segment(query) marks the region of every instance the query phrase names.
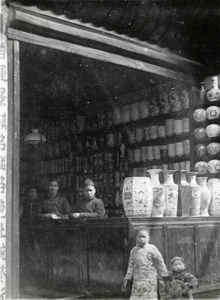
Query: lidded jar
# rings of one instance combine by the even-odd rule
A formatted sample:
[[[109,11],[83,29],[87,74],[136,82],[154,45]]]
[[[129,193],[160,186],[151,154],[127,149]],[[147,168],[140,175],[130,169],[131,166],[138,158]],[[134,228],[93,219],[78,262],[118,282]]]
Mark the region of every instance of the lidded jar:
[[[164,182],[163,186],[165,187],[166,208],[165,211],[164,216],[169,217],[176,217],[177,215],[178,196],[178,185],[174,183],[173,177],[175,170],[165,170],[167,171],[163,171],[164,175]]]
[[[200,214],[200,207],[201,199],[200,201],[201,193],[201,187],[197,184],[196,180],[197,172],[188,172],[188,179],[191,190],[190,193],[191,191],[190,200],[191,198],[190,209],[190,216],[199,216]]]
[[[162,184],[161,184],[159,179],[159,175],[162,170],[160,169],[150,169],[146,171],[150,174],[150,175],[153,191],[153,206],[152,210],[151,217],[163,217],[165,208],[165,189]]]

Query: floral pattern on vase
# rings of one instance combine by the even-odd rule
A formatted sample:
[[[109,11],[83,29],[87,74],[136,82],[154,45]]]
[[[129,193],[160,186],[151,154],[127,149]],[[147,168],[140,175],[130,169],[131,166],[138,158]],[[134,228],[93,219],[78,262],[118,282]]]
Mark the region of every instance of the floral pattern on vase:
[[[220,90],[218,86],[218,76],[213,76],[212,79],[212,88],[208,91],[206,95],[208,100],[211,102],[214,101],[220,100]]]
[[[151,217],[162,217],[164,216],[165,204],[165,189],[159,180],[159,175],[162,170],[160,169],[150,169],[146,171],[150,174],[153,190],[153,205],[152,210]]]
[[[213,179],[209,179],[207,185],[208,188],[211,192],[211,200],[209,208],[209,212],[210,216],[220,216],[220,179],[218,178],[211,178]]]
[[[200,215],[203,216],[209,216],[208,210],[211,200],[211,192],[208,188],[207,185],[207,181],[208,177],[197,177],[197,182],[201,188],[201,192],[200,201],[201,199],[200,208]]]
[[[197,177],[198,172],[189,172],[188,175],[189,184],[191,189],[191,195],[190,212],[190,216],[199,216],[200,214],[201,193],[201,187],[197,184],[196,179],[196,175]]]
[[[146,177],[127,177],[124,181],[122,197],[125,214],[127,217],[135,215],[141,215],[146,217],[150,217],[152,209],[153,201],[153,191],[151,182],[150,178]]]
[[[164,182],[163,186],[165,187],[165,196],[166,206],[164,216],[169,217],[176,217],[177,215],[178,194],[178,185],[174,183],[173,179],[173,175],[175,171],[176,170],[165,170],[167,171],[163,171],[164,175]]]

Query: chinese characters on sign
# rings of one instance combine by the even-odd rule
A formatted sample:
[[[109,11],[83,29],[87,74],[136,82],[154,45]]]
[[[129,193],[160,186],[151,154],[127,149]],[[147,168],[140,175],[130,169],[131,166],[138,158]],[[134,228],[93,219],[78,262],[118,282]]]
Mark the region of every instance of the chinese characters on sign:
[[[0,287],[0,299],[2,300],[6,299],[6,192],[7,184],[6,180],[7,152],[7,124],[8,120],[7,111],[8,107],[7,103],[8,97],[8,81],[7,58],[7,39],[4,34],[0,34]]]

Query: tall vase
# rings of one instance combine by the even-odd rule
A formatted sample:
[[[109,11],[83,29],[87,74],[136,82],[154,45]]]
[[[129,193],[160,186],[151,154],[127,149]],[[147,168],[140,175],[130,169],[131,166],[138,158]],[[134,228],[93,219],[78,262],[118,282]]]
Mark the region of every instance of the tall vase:
[[[190,204],[191,190],[189,184],[187,180],[186,175],[189,172],[186,170],[181,170],[180,175],[179,194],[179,201],[180,211],[179,215],[182,216],[189,216],[190,214]]]
[[[200,215],[203,216],[209,216],[208,210],[211,200],[211,191],[208,189],[207,184],[207,178],[209,177],[197,177],[197,182],[201,188],[201,192],[200,201],[201,199],[200,208]]]
[[[201,191],[201,187],[197,184],[196,179],[197,172],[188,172],[188,179],[191,190],[191,197],[190,212],[190,216],[198,216],[200,215]]]
[[[209,208],[210,217],[211,216],[220,216],[220,179],[218,178],[213,178],[208,180],[207,186],[211,192],[211,202]]]
[[[138,215],[145,217],[150,217],[152,209],[153,201],[153,191],[151,182],[150,178],[146,177],[127,177],[124,181],[122,197],[123,205],[125,213],[126,216],[129,217],[133,216]]]
[[[208,91],[206,95],[209,102],[220,100],[220,91],[219,87],[218,76],[213,76],[212,79],[212,88]]]
[[[149,172],[152,184],[153,190],[153,205],[152,210],[151,217],[162,217],[164,216],[165,204],[165,189],[162,184],[161,184],[159,179],[159,175],[162,170],[160,169],[150,169],[146,171]]]
[[[166,207],[165,211],[164,216],[169,217],[176,217],[177,215],[178,196],[178,185],[174,183],[173,177],[175,170],[165,170],[164,172],[163,170],[164,176],[164,182],[163,186],[165,187],[166,203]]]

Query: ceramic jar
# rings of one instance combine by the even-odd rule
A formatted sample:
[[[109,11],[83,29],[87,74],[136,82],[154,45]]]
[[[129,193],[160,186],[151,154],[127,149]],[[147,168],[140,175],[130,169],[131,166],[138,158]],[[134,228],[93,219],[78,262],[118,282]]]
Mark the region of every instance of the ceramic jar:
[[[191,201],[190,206],[190,216],[198,216],[200,215],[201,191],[201,187],[197,184],[196,179],[197,172],[188,172],[188,181],[190,186],[191,198],[190,196]]]
[[[139,102],[135,102],[131,104],[130,105],[130,111],[131,119],[132,121],[136,121],[140,119],[139,104]]]
[[[141,160],[141,153],[140,149],[134,149],[134,155],[133,153],[134,161],[135,163],[139,163]]]
[[[112,121],[114,125],[117,125],[122,123],[122,119],[121,108],[120,106],[115,106],[113,110]]]
[[[151,161],[154,160],[153,147],[154,146],[147,146],[147,160]]]
[[[216,106],[209,106],[206,110],[206,116],[208,120],[218,119],[220,115],[220,107]]]
[[[154,145],[156,146],[153,146],[154,159],[158,160],[162,159],[161,158],[160,146],[158,145]]]
[[[220,91],[219,87],[218,76],[213,76],[212,79],[212,88],[208,91],[206,95],[208,100],[208,101],[213,102],[211,101],[216,101],[220,100]]]
[[[211,124],[207,126],[206,129],[207,136],[210,138],[215,137],[219,137],[220,135],[220,126],[217,124]]]
[[[152,96],[154,97],[150,98],[149,109],[150,110],[150,114],[152,117],[156,116],[160,114],[160,110],[158,98],[156,96]]]
[[[198,161],[197,163],[196,161],[195,167],[195,171],[199,173],[200,174],[206,174],[208,170],[208,163],[204,161]]]
[[[159,104],[160,108],[161,114],[165,114],[171,112],[171,107],[169,101],[169,95],[165,93],[162,93],[160,96]]]
[[[190,212],[190,202],[191,192],[189,184],[187,180],[186,176],[188,172],[187,170],[181,170],[180,175],[179,194],[179,215],[182,216],[189,216]]]
[[[160,138],[164,138],[166,136],[165,131],[165,126],[158,126],[158,137]]]
[[[183,141],[183,154],[187,156],[190,154],[190,141],[191,140],[187,139]]]
[[[208,188],[207,185],[207,181],[208,177],[197,177],[197,182],[198,184],[201,188],[201,192],[200,201],[201,199],[200,208],[200,215],[203,216],[209,216],[208,210],[211,200],[211,192]]]
[[[144,129],[140,127],[136,127],[135,130],[135,138],[137,142],[139,142],[143,141],[144,137]]]
[[[182,119],[183,127],[183,133],[189,133],[190,126],[189,123],[189,118],[184,118]]]
[[[178,194],[178,185],[174,183],[173,179],[173,175],[175,171],[176,170],[166,170],[168,171],[163,171],[164,177],[164,183],[163,185],[165,189],[165,196],[166,206],[164,214],[164,216],[169,217],[176,217],[177,215]]]
[[[181,92],[180,98],[181,100],[183,109],[188,109],[189,107],[189,91],[184,87]]]
[[[193,112],[193,118],[195,122],[202,122],[206,120],[206,110],[201,108],[197,109]]]
[[[136,215],[139,215],[143,217],[150,217],[152,211],[153,199],[153,191],[152,184],[150,178],[146,177],[127,177],[124,181],[123,187],[122,198],[125,215],[128,217]]]
[[[127,133],[127,139],[129,144],[134,144],[136,142],[135,131],[133,128],[127,128],[126,135]]]
[[[169,100],[170,98],[170,104],[172,112],[176,112],[182,110],[182,105],[179,93],[177,91],[173,90],[171,90]]]
[[[121,109],[121,117],[122,123],[127,123],[131,121],[130,110],[130,105],[128,104],[124,105],[123,105]]]
[[[141,153],[141,160],[142,162],[146,162],[147,160],[147,147],[146,146],[142,146],[140,149]]]
[[[146,100],[142,101],[141,101],[139,105],[140,114],[140,118],[142,119],[150,117],[149,102]]]
[[[151,217],[163,217],[165,208],[165,189],[161,184],[159,180],[159,175],[162,170],[160,169],[150,169],[146,171],[150,174],[153,190],[153,205],[152,210]]]
[[[175,135],[179,135],[183,134],[183,121],[180,119],[176,119],[178,120],[174,120],[174,133]]]
[[[195,155],[198,157],[202,157],[207,154],[207,149],[205,144],[197,144],[194,149],[195,151]]]
[[[165,122],[165,130],[166,136],[173,136],[174,132],[174,119],[166,119]]]
[[[209,155],[216,155],[220,153],[220,143],[216,142],[214,142],[207,145],[207,150]]]
[[[183,151],[183,142],[178,142],[176,143],[175,144],[175,152],[176,156],[180,157],[183,156],[184,152]]]
[[[210,160],[208,163],[207,170],[208,168],[209,173],[215,174],[220,173],[220,160],[219,160],[215,159],[217,160]]]
[[[201,87],[199,93],[199,104],[204,104],[205,102],[206,97],[205,84],[204,82],[201,82]]]
[[[154,125],[153,125],[149,127],[149,131],[150,139],[157,139],[158,137],[158,126]]]
[[[209,179],[207,185],[208,188],[211,192],[211,202],[209,208],[209,212],[210,216],[220,216],[220,179],[218,178],[211,178],[213,179]]]
[[[194,132],[194,136],[197,140],[201,140],[207,137],[206,128],[200,127],[199,127],[195,129]]]
[[[175,148],[175,144],[171,143],[173,144],[169,144],[168,143],[167,148],[168,157],[172,158],[176,156]]]

